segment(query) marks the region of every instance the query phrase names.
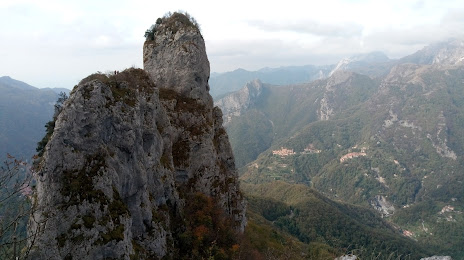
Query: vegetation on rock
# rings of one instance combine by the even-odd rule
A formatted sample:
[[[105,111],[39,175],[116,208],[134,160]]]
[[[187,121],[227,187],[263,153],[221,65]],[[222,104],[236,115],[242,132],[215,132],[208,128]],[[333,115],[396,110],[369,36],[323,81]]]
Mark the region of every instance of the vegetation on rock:
[[[63,108],[64,103],[68,98],[67,94],[63,92],[59,93],[59,97],[54,106],[54,111],[53,120],[50,121],[45,124],[46,132],[45,136],[44,136],[40,142],[38,142],[36,150],[38,154],[39,157],[43,155],[45,148],[53,133],[55,127],[55,123],[58,116],[61,112]]]
[[[161,27],[166,30],[170,30],[174,34],[182,27],[192,28],[200,31],[200,26],[196,20],[196,19],[186,12],[179,11],[173,13],[169,12],[165,14],[162,18],[158,18],[155,24],[151,25],[149,29],[146,30],[144,36],[146,39],[146,41],[151,41],[155,40],[155,35],[157,31],[161,29]]]
[[[201,259],[205,258],[222,259],[233,259],[239,249],[236,233],[234,229],[234,224],[230,217],[225,215],[223,209],[218,206],[216,201],[212,197],[196,192],[198,193],[188,195],[189,199],[184,211],[184,217],[181,223],[175,223],[178,227],[179,232],[174,234],[177,255],[176,259]]]

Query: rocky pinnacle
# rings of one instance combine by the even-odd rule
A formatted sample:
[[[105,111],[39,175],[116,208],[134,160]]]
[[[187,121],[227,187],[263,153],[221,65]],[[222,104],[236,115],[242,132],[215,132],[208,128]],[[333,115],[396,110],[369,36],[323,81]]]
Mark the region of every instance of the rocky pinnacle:
[[[244,200],[239,190],[238,176],[227,134],[222,125],[222,111],[213,105],[208,86],[209,64],[205,49],[205,44],[200,32],[185,16],[175,13],[156,28],[153,40],[146,41],[144,45],[144,69],[129,69],[114,75],[94,74],[82,80],[72,91],[56,121],[54,132],[47,145],[43,156],[36,164],[36,184],[35,204],[37,208],[30,220],[27,232],[35,238],[30,259],[155,259],[176,257],[179,234],[184,231],[188,218],[184,213],[193,195],[203,194],[211,199],[233,223],[236,232],[243,232],[246,222]]]

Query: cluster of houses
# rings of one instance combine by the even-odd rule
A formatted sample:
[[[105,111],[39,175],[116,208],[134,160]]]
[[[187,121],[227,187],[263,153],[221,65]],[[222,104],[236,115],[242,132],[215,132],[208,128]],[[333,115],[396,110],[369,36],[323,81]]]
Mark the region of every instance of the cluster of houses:
[[[272,151],[273,155],[276,155],[281,157],[285,157],[291,155],[296,155],[297,153],[292,149],[288,149],[282,146],[280,150],[274,150]],[[312,154],[319,153],[322,151],[320,150],[315,148],[313,144],[309,144],[304,150],[305,151],[301,153],[304,154]]]
[[[340,163],[342,163],[350,159],[351,159],[363,156],[367,156],[366,150],[367,149],[363,147],[360,152],[351,152],[347,154],[346,154],[340,158]],[[282,157],[282,158],[287,156],[299,154],[292,149],[289,149],[284,147],[280,147],[282,148],[278,150],[273,150],[272,153],[274,155]],[[304,150],[305,151],[301,153],[304,154],[314,154],[321,153],[322,151],[318,149],[315,148],[313,144],[309,144]],[[356,146],[355,145],[354,149],[358,147]],[[397,163],[396,159],[394,163]]]
[[[293,149],[288,149],[283,147],[282,146],[280,150],[274,150],[272,151],[273,155],[277,155],[283,157],[291,155],[295,155],[296,154]]]

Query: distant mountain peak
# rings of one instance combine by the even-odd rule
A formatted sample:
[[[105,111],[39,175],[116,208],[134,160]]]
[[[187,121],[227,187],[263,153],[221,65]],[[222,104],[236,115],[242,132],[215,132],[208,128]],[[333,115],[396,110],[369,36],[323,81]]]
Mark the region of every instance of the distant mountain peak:
[[[359,54],[350,57],[351,60],[355,61],[374,62],[381,62],[388,61],[389,59],[389,57],[384,53],[380,51],[375,51],[367,53]]]
[[[365,65],[371,63],[376,63],[387,62],[390,60],[387,55],[386,55],[382,52],[378,51],[374,51],[374,52],[359,54],[354,55],[348,58],[344,58],[338,62],[334,69],[329,73],[329,77],[330,76],[337,71],[342,70],[347,70]]]
[[[334,86],[347,81],[356,73],[350,72],[352,71],[339,70],[337,71],[333,71],[333,72],[329,77],[327,80],[327,85],[330,86]]]
[[[233,117],[239,116],[251,106],[253,105],[256,100],[262,93],[263,83],[258,79],[254,79],[254,80],[247,82],[243,88],[238,91],[231,93],[220,99],[214,102],[214,105],[219,107],[223,111],[223,115],[224,125],[226,125],[231,121]]]
[[[448,41],[438,42],[427,46],[411,55],[405,57],[399,60],[402,63],[413,63],[427,65],[435,64],[444,65],[459,65],[464,64],[464,39],[449,39]]]
[[[337,64],[335,68],[329,73],[329,77],[331,76],[336,72],[342,70],[343,70],[353,61],[349,58],[345,58],[341,60],[337,63]]]
[[[36,89],[36,88],[24,82],[17,80],[14,79],[9,76],[4,76],[0,77],[0,85],[3,85],[18,88],[27,90]]]
[[[262,82],[258,79],[254,79],[254,80],[250,81],[245,85],[247,86],[260,87],[262,86]]]
[[[432,62],[432,64],[439,64],[456,65],[463,64],[464,62],[464,41],[462,40],[454,39],[447,41],[443,47],[444,48],[439,49]]]

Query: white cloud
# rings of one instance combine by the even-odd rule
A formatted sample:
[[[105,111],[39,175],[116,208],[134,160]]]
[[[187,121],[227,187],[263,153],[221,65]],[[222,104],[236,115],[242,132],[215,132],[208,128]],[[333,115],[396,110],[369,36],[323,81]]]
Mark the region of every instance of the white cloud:
[[[306,34],[310,34],[316,36],[339,37],[352,37],[361,36],[363,28],[361,25],[353,23],[347,23],[325,24],[312,20],[303,20],[296,22],[294,21],[286,23],[280,23],[264,21],[250,21],[250,26],[255,26],[264,31],[277,32],[288,31],[298,33]]]
[[[464,30],[464,2],[457,0],[440,1],[436,0],[392,0],[388,1],[356,0],[301,1],[297,0],[275,1],[271,0],[264,2],[239,0],[227,2],[215,1],[179,1],[125,0],[105,1],[83,0],[1,0],[0,5],[0,22],[2,29],[0,36],[0,76],[9,75],[39,87],[56,86],[71,87],[91,72],[120,69],[134,65],[142,66],[143,32],[167,11],[186,10],[200,22],[213,72],[231,70],[238,68],[255,69],[274,66],[335,63],[339,59],[356,53],[380,50],[395,58],[411,53],[429,43],[453,37],[462,37]]]

